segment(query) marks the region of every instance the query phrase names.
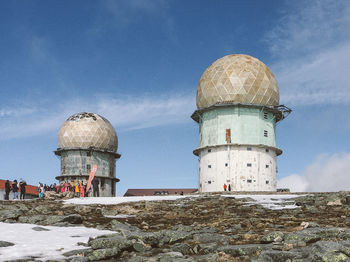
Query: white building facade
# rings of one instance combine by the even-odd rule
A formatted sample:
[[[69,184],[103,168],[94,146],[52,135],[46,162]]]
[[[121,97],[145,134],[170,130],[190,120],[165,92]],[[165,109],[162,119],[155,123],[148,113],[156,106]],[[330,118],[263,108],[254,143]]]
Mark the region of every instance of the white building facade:
[[[199,124],[200,144],[198,148],[194,150],[194,154],[198,156],[199,164],[199,192],[232,191],[276,191],[276,176],[277,170],[276,157],[283,152],[276,147],[275,136],[276,123],[284,118],[291,110],[279,104],[279,93],[277,83],[272,73],[267,66],[257,59],[246,55],[228,55],[214,62],[203,74],[199,83],[197,91],[197,109],[191,117]]]

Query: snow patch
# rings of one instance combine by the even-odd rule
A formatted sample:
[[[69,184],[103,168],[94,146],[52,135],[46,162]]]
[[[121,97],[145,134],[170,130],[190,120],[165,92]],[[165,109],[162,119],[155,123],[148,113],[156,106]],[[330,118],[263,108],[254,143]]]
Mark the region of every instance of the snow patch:
[[[14,224],[0,222],[0,233],[1,231],[0,240],[2,241],[6,241],[16,244],[13,246],[0,248],[0,261],[22,259],[26,259],[37,258],[43,261],[50,260],[61,259],[65,258],[62,254],[69,251],[81,249],[85,249],[86,247],[76,245],[79,242],[87,242],[90,237],[95,237],[101,235],[116,233],[108,230],[98,230],[93,228],[79,227],[66,227],[44,226],[39,226],[50,231],[36,231],[31,228],[38,227],[38,225],[30,224],[22,224],[18,223]]]
[[[249,206],[259,204],[263,206],[265,208],[275,210],[288,209],[292,209],[299,208],[299,207],[295,205],[294,201],[287,201],[290,199],[299,198],[297,197],[306,196],[304,195],[290,195],[285,194],[281,195],[221,195],[224,197],[234,198],[238,199],[247,198],[251,198],[256,202],[246,202],[247,206]]]
[[[64,201],[65,204],[79,204],[86,205],[93,204],[112,205],[124,203],[129,202],[150,201],[174,200],[190,197],[198,197],[198,195],[164,195],[162,196],[143,196],[121,197],[95,197],[77,198],[69,199]]]
[[[124,218],[122,219],[127,218],[136,217],[136,215],[119,214],[115,215],[114,216],[112,215],[107,215],[104,217],[111,218]]]

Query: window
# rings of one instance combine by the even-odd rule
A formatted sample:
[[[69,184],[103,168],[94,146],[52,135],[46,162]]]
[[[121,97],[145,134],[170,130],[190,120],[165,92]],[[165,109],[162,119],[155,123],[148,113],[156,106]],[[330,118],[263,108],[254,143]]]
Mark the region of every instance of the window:
[[[266,112],[264,112],[264,119],[268,119],[268,113]]]
[[[208,181],[208,184],[211,184],[211,181]]]
[[[251,151],[253,149],[251,147],[247,147],[247,151]]]
[[[247,183],[252,183],[252,180],[251,179],[247,179]]]
[[[89,164],[86,165],[87,170],[90,170],[91,169],[91,165]]]
[[[266,168],[269,168],[269,165],[266,165]]]
[[[266,130],[264,130],[264,137],[268,137],[268,131]]]
[[[105,185],[105,179],[103,178],[102,177],[100,181],[101,183],[101,187],[104,187]]]
[[[247,163],[247,167],[251,167],[253,165],[251,163]]]
[[[264,149],[266,150],[264,151],[268,153],[269,151],[269,149]]]
[[[225,167],[229,166],[228,165],[228,163],[225,163]]]
[[[266,180],[266,184],[269,184],[269,182],[270,181]]]
[[[208,168],[211,168],[211,165],[208,165]]]
[[[87,154],[87,156],[91,156],[91,151],[88,151]]]
[[[208,149],[209,154],[211,151],[211,149]]]

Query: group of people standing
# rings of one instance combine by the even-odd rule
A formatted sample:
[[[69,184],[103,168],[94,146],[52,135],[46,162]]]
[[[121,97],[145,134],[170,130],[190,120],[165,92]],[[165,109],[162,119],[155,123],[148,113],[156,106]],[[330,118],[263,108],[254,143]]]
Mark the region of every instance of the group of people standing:
[[[11,182],[8,180],[6,180],[5,185],[5,200],[9,200],[10,193],[12,190],[13,194],[13,200],[19,199],[18,198],[18,192],[20,192],[20,199],[23,200],[25,199],[26,189],[26,183],[21,177],[19,184],[16,179],[15,181]]]
[[[224,191],[228,191],[226,190],[231,191],[231,185],[230,184],[227,186],[226,182],[223,187],[224,187]]]
[[[87,191],[87,186],[86,182],[80,181],[62,182],[58,185],[54,184],[49,186],[43,184],[39,182],[37,189],[38,194],[39,198],[43,198],[45,196],[45,192],[52,191],[58,193],[69,192],[73,192],[75,197],[85,197],[89,195],[92,188],[94,197],[99,197],[99,178],[94,178],[91,183],[91,188]],[[12,199],[14,200],[18,199],[18,195],[20,192],[20,200],[25,199],[27,182],[21,178],[19,184],[17,180],[12,181],[6,180],[5,185],[5,200],[10,200],[10,194],[12,190],[13,195]]]
[[[85,183],[81,181],[72,181],[71,183],[67,182],[61,183],[59,184],[57,192],[59,193],[68,192],[73,192],[75,197],[85,197],[87,192],[86,191],[86,183]]]
[[[80,181],[75,181],[67,182],[69,181],[61,182],[57,187],[55,183],[52,191],[59,193],[69,192],[73,192],[74,193],[74,197],[86,197],[88,196],[90,191],[91,191],[91,187],[87,192],[87,186],[86,182],[85,182],[78,180]],[[95,197],[99,197],[99,180],[95,177],[92,181],[93,196]],[[41,183],[39,183],[38,190],[39,194],[39,198],[43,197],[46,191],[45,187],[43,187]]]

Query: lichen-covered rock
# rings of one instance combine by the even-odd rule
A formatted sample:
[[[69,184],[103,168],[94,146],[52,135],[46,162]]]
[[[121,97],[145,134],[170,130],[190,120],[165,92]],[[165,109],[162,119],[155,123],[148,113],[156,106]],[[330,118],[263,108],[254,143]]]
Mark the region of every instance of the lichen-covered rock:
[[[321,240],[321,236],[318,234],[305,230],[301,231],[299,231],[288,234],[284,236],[284,241],[287,243],[295,243],[302,242],[309,243],[313,243],[318,241]]]
[[[276,240],[280,240],[276,242],[281,242],[283,240],[284,234],[283,232],[279,231],[273,231],[275,232],[271,232],[265,235],[261,238],[260,242],[265,244],[275,242]]]
[[[148,245],[147,245],[141,241],[137,241],[139,242],[134,243],[132,246],[135,251],[138,252],[142,253],[147,251],[151,249],[152,248]]]
[[[48,229],[41,227],[33,227],[32,230],[37,231],[50,231],[50,229]]]
[[[194,252],[189,244],[185,243],[178,243],[174,244],[171,248],[173,251],[182,253],[182,254],[186,255],[190,255],[194,254]]]
[[[96,249],[116,248],[119,250],[122,250],[130,247],[133,245],[132,241],[129,240],[124,237],[125,236],[119,235],[113,235],[109,237],[108,236],[104,237],[100,237],[95,239],[89,240],[88,244],[95,250]]]
[[[159,245],[161,246],[165,244],[173,244],[177,242],[190,239],[193,237],[193,233],[192,232],[176,230],[177,231],[171,230],[162,230],[160,233],[159,241]]]
[[[18,209],[11,209],[9,210],[0,210],[0,221],[4,221],[8,219],[16,219],[23,214],[23,211]]]
[[[295,252],[289,251],[282,251],[270,250],[266,250],[268,251],[263,251],[257,259],[252,260],[252,261],[257,262],[279,262],[294,261],[298,261],[297,259],[301,259],[303,258],[302,255],[299,254]],[[303,261],[304,260],[299,260],[299,261]]]
[[[66,216],[62,219],[62,222],[67,222],[71,224],[82,224],[83,220],[82,216],[78,214],[74,214]]]
[[[228,244],[230,238],[227,236],[221,234],[215,233],[201,233],[199,234],[194,234],[193,236],[193,240],[194,240],[201,243],[209,243],[213,242],[223,244],[223,245]]]
[[[93,261],[104,260],[117,257],[119,254],[120,256],[120,249],[116,248],[108,248],[104,249],[100,249],[92,251],[88,256],[89,260]]]
[[[267,248],[268,247],[264,247],[264,245],[254,244],[250,244],[246,245],[228,245],[220,247],[216,250],[219,252],[223,252],[230,255],[234,257],[252,255],[257,255],[263,250]]]

